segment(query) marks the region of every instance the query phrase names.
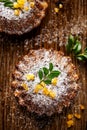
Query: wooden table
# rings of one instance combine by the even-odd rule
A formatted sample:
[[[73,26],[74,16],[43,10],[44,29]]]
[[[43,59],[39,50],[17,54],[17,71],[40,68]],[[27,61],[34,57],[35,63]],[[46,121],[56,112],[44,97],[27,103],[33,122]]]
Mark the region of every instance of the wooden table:
[[[82,43],[83,49],[87,44],[87,0],[71,0],[68,4],[64,3],[63,5],[63,9],[60,10],[58,14],[55,14],[54,10],[55,6],[54,0],[48,0],[49,7],[48,8],[46,17],[42,20],[42,22],[40,26],[29,33],[21,36],[10,36],[6,34],[0,34],[0,130],[39,130],[42,125],[42,129],[47,130],[67,130],[67,126],[66,124],[67,118],[67,114],[76,112],[80,114],[82,119],[78,120],[75,119],[75,123],[71,130],[87,130],[87,63],[78,62],[75,58],[71,55],[73,63],[77,66],[78,70],[80,73],[81,85],[82,89],[75,101],[75,104],[70,107],[69,109],[65,110],[64,110],[62,114],[51,117],[51,119],[47,118],[45,118],[44,122],[41,118],[36,119],[35,116],[32,115],[27,112],[26,113],[26,109],[21,109],[14,97],[12,89],[11,90],[12,73],[15,67],[15,65],[21,57],[25,54],[27,54],[30,49],[36,49],[44,47],[45,48],[52,48],[56,50],[61,50],[66,54],[65,48],[65,44],[70,33],[77,35],[79,35],[79,37]],[[79,108],[79,104],[83,104],[85,107],[85,109],[82,113]]]

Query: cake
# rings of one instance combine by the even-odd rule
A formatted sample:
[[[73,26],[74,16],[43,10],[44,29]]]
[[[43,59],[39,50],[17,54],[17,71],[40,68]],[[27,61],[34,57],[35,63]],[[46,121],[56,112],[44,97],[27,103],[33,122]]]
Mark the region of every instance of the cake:
[[[63,52],[50,49],[49,50],[45,49],[39,49],[37,50],[30,50],[29,54],[25,55],[22,59],[23,60],[19,61],[13,73],[13,77],[12,86],[14,92],[14,96],[17,97],[18,101],[21,106],[26,107],[29,112],[38,114],[40,116],[46,114],[44,115],[50,116],[56,113],[61,113],[65,107],[69,107],[72,102],[78,93],[79,88],[80,90],[79,83],[79,77],[76,68],[72,62],[70,57],[66,56],[64,56]]]
[[[34,28],[38,26],[41,22],[41,21],[45,15],[46,9],[48,6],[47,2],[46,2],[43,0],[16,0],[18,1],[14,0],[4,0],[0,1],[0,32],[4,32],[10,34],[15,34],[20,35],[26,33],[30,31]]]

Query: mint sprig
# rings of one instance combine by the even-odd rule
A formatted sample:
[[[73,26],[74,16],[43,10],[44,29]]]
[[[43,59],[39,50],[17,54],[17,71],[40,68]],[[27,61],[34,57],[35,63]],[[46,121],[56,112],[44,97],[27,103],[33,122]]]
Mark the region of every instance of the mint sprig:
[[[60,72],[61,71],[55,70],[53,70],[53,64],[51,63],[49,63],[49,68],[43,67],[43,68],[39,70],[38,75],[41,83],[42,81],[46,83],[44,84],[51,84],[52,79],[59,76]]]
[[[70,53],[68,54],[73,53],[76,58],[77,59],[81,61],[86,61],[87,59],[87,46],[83,52],[82,51],[82,44],[78,39],[78,37],[71,35],[70,35],[68,39],[68,41],[66,45],[66,49],[67,53]]]

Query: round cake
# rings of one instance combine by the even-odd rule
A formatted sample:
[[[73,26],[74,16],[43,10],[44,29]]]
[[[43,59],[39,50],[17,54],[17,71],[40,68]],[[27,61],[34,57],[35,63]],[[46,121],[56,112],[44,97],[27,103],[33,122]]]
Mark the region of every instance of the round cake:
[[[40,23],[42,19],[45,15],[46,9],[48,6],[48,4],[43,0],[1,0],[0,3],[0,32],[5,32],[9,34],[15,34],[20,35],[24,33],[26,33],[30,31],[34,28],[38,26]]]
[[[14,92],[15,97],[19,98],[18,99],[19,104],[26,107],[28,111],[32,113],[33,112],[39,114],[37,115],[41,115],[45,114],[48,116],[50,116],[55,113],[61,113],[64,107],[69,107],[73,100],[77,94],[80,87],[79,86],[79,77],[76,71],[76,69],[74,65],[72,64],[71,59],[70,57],[66,56],[64,56],[63,52],[50,49],[49,50],[45,49],[40,49],[38,50],[30,50],[29,54],[24,56],[22,60],[16,65],[16,68],[13,74],[14,81],[13,79],[12,85]]]

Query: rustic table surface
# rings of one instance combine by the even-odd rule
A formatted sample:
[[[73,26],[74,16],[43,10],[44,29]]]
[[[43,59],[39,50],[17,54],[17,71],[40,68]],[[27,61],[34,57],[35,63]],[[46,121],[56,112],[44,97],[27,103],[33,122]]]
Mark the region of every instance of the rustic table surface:
[[[67,56],[65,49],[65,44],[70,33],[77,35],[79,35],[79,37],[82,42],[82,49],[84,49],[87,45],[87,0],[69,0],[68,4],[67,5],[64,1],[63,6],[63,8],[59,10],[59,14],[55,14],[54,10],[55,6],[54,0],[48,0],[48,4],[49,6],[47,11],[46,16],[42,21],[41,25],[40,26],[29,33],[21,36],[10,36],[6,34],[2,33],[0,35],[0,84],[0,130],[38,130],[42,128],[42,129],[47,130],[67,130],[67,126],[66,124],[67,118],[67,114],[72,113],[78,113],[82,116],[80,120],[74,119],[74,126],[69,129],[74,130],[87,130],[87,63],[78,62],[75,58],[71,55],[73,63],[77,66],[78,70],[80,73],[80,77],[82,85],[81,84],[82,89],[75,101],[75,104],[70,107],[69,109],[65,110],[61,114],[57,115],[53,115],[53,116],[49,118],[45,117],[41,118],[26,112],[26,109],[22,109],[18,104],[13,95],[13,92],[11,88],[12,74],[13,71],[15,67],[15,65],[18,61],[23,55],[27,54],[30,49],[36,49],[44,47],[45,48],[52,48],[56,50],[62,50]],[[85,110],[84,111],[80,111],[79,104],[83,104],[85,106]]]

